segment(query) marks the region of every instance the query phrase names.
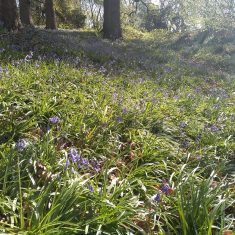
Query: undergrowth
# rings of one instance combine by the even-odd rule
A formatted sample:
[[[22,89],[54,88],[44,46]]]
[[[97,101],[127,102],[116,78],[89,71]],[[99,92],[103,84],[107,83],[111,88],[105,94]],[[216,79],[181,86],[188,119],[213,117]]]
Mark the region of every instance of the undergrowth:
[[[210,66],[198,66],[194,59],[190,62],[182,60],[182,55],[190,55],[188,48],[172,50],[176,38],[166,39],[171,36],[161,31],[151,34],[141,33],[143,42],[130,42],[130,35],[122,42],[116,42],[112,47],[124,50],[129,45],[136,50],[130,63],[106,51],[106,54],[97,54],[95,50],[88,52],[82,49],[71,51],[45,44],[37,47],[31,52],[17,42],[1,40],[0,59],[0,188],[0,232],[4,234],[177,234],[191,235],[220,234],[225,230],[234,229],[235,200],[234,179],[234,159],[235,141],[234,116],[235,110],[234,75],[220,72]],[[153,59],[151,68],[142,65],[144,44],[148,57]],[[151,37],[162,38],[152,48]],[[134,61],[139,52],[140,59]],[[200,57],[208,59],[207,55]]]

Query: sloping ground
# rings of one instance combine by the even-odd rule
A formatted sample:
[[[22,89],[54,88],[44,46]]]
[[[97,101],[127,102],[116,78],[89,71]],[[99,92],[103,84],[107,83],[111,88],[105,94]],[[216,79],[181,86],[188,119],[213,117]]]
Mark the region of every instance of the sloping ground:
[[[4,35],[0,43],[0,162],[0,231],[9,234],[17,234],[21,231],[27,234],[197,234],[221,234],[224,230],[233,228],[235,210],[234,205],[235,193],[234,189],[235,117],[235,83],[232,62],[233,49],[228,35],[205,36],[203,40],[196,39],[200,34],[183,36],[159,31],[150,34],[127,30],[125,40],[117,42],[110,42],[97,37],[94,32],[82,32],[62,30],[54,31],[37,30],[24,32],[16,35]],[[221,47],[224,51],[217,53],[216,47]],[[227,55],[232,60],[226,61]]]
[[[235,33],[233,30],[229,31],[223,31],[215,32],[207,31],[191,33],[192,34],[179,35],[164,31],[158,31],[151,33],[142,33],[132,29],[126,29],[125,39],[121,41],[111,42],[100,38],[95,32],[89,31],[75,31],[69,30],[47,31],[42,29],[22,31],[13,41],[28,49],[43,50],[43,46],[53,48],[57,51],[63,48],[65,51],[79,55],[84,54],[95,62],[105,63],[111,60],[121,62],[125,64],[137,66],[143,69],[154,71],[161,69],[162,66],[168,63],[172,63],[179,67],[188,66],[198,68],[201,70],[212,70],[215,72],[222,73],[226,72],[230,73],[234,73],[235,58]]]

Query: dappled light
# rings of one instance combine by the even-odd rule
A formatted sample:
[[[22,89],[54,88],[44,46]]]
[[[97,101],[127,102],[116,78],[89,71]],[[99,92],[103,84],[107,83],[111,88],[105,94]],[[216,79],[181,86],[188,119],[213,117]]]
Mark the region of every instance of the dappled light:
[[[235,180],[235,26],[235,2],[230,0],[211,1],[171,0],[164,1],[138,0],[41,0],[0,0],[0,234],[65,235],[102,234],[133,235],[137,234],[156,235],[233,235],[235,218]]]

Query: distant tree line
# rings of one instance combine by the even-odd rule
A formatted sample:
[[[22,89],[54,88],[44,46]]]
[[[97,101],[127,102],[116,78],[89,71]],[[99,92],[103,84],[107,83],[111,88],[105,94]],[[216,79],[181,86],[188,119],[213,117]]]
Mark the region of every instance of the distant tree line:
[[[122,37],[122,32],[121,25],[129,25],[150,31],[156,29],[167,29],[173,31],[183,31],[188,29],[201,28],[206,28],[233,27],[235,20],[235,0],[169,0],[159,0],[158,4],[154,4],[152,0],[0,0],[0,26],[10,31],[19,29],[23,27],[33,27],[34,25],[40,25],[45,24],[47,29],[57,29],[57,25],[63,24],[63,27],[69,25],[74,28],[84,27],[85,23],[99,30],[102,30],[105,38],[114,39]]]

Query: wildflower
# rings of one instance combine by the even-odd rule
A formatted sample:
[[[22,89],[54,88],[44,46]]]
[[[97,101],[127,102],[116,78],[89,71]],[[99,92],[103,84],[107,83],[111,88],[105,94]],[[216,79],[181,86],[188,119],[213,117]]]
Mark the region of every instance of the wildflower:
[[[70,162],[68,158],[65,165],[65,169],[69,169],[67,168],[69,167],[71,163]]]
[[[36,68],[38,69],[40,67],[39,63],[36,62],[35,65]]]
[[[181,127],[179,128],[185,128],[189,125],[185,122],[180,122],[179,126]]]
[[[117,122],[120,123],[123,121],[122,117],[118,116],[116,119]]]
[[[70,151],[68,155],[72,160],[73,162],[77,162],[80,161],[81,158],[77,151],[73,148],[71,149],[70,150]]]
[[[60,118],[58,116],[54,116],[50,118],[49,119],[50,123],[55,124],[59,123],[60,122]]]
[[[96,172],[99,172],[101,169],[99,162],[98,164],[97,161],[93,160],[92,159],[90,163],[93,168]]]
[[[6,50],[4,48],[0,48],[0,53],[4,52]]]
[[[97,164],[94,166],[94,170],[97,172],[99,172],[101,169],[99,165]]]
[[[15,148],[17,151],[22,152],[26,149],[29,144],[29,142],[28,141],[24,139],[21,139],[16,143]]]
[[[28,61],[32,59],[33,57],[33,52],[31,50],[27,56],[26,54],[25,61]]]
[[[169,184],[165,182],[164,181],[160,187],[160,190],[166,195],[170,195],[171,194],[173,190],[169,185]]]
[[[89,160],[88,159],[84,159],[84,157],[81,161],[82,164],[85,165],[89,165]]]
[[[160,193],[158,193],[152,197],[153,201],[158,202],[160,202],[161,198],[161,197]]]
[[[116,101],[117,101],[118,97],[118,94],[117,93],[113,93],[113,100]]]
[[[210,127],[210,131],[213,132],[218,132],[219,130],[219,128],[215,125],[213,125]]]
[[[122,111],[124,112],[122,113],[127,113],[128,111],[127,107],[126,109],[125,107]]]
[[[202,159],[202,156],[199,155],[195,158],[199,161],[203,160]]]
[[[95,192],[94,191],[94,190],[93,186],[89,183],[88,184],[88,188],[91,193]]]

